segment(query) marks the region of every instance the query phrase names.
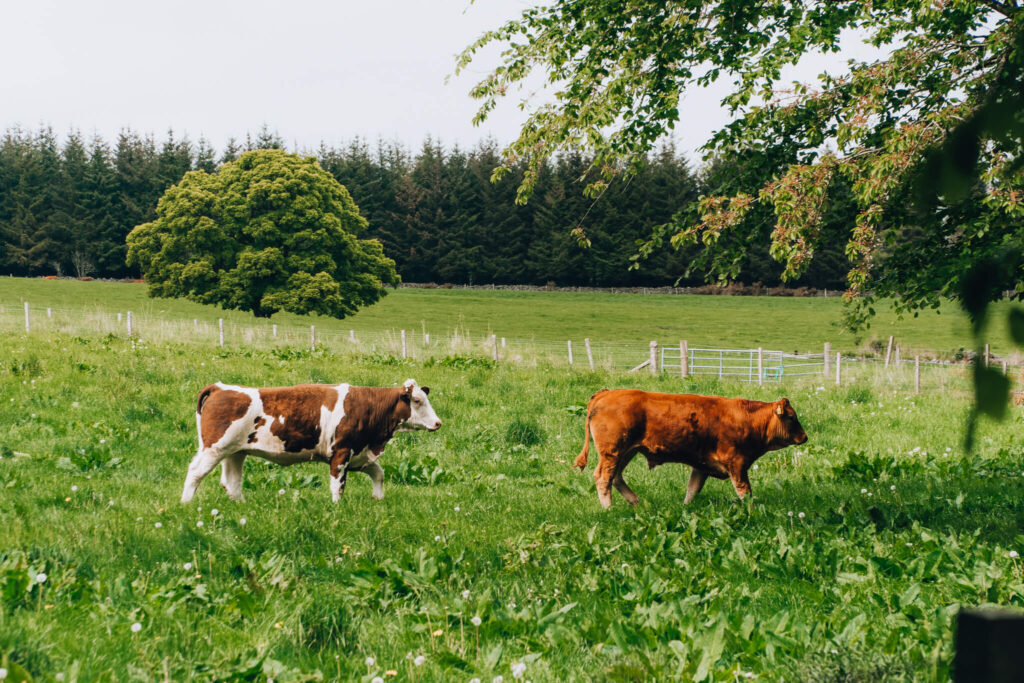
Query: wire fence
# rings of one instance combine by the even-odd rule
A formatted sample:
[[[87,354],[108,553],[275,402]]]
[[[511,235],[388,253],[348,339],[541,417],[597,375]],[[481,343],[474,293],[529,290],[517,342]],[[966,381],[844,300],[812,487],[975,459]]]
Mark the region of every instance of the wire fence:
[[[45,335],[58,333],[71,335],[131,337],[142,341],[222,348],[226,347],[259,349],[288,348],[320,349],[338,353],[375,354],[422,360],[450,356],[471,356],[530,367],[545,365],[625,372],[629,371],[754,383],[812,382],[822,386],[840,386],[864,381],[899,389],[957,391],[970,387],[970,367],[962,362],[900,357],[899,347],[891,344],[885,359],[831,353],[826,343],[823,353],[787,353],[775,350],[689,347],[685,341],[674,344],[651,342],[601,342],[588,339],[555,341],[473,334],[458,328],[434,334],[427,330],[362,330],[344,327],[337,321],[320,320],[321,327],[225,319],[175,318],[96,308],[33,307],[22,302],[0,304],[0,331]],[[986,356],[986,360],[998,367],[1018,385],[1024,377],[1019,361]]]

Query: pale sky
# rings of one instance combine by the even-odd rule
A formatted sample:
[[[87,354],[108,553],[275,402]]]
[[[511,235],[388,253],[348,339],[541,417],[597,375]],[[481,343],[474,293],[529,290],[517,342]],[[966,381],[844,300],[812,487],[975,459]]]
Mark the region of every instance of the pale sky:
[[[454,72],[455,56],[484,31],[516,16],[533,2],[510,0],[381,0],[366,2],[315,0],[182,0],[172,3],[143,0],[31,0],[4,2],[0,36],[0,128],[51,125],[61,136],[74,126],[88,136],[95,132],[112,142],[123,126],[163,139],[169,127],[195,140],[202,134],[219,150],[229,138],[257,132],[263,123],[280,134],[291,148],[315,148],[322,141],[334,146],[357,136],[395,140],[415,149],[429,134],[445,144],[472,145],[488,135],[505,144],[514,138],[525,115],[517,106],[520,96],[510,97],[479,128],[471,125],[477,103],[468,96],[470,86],[498,62],[493,50],[461,77],[444,82]],[[681,151],[693,153],[727,117],[717,104],[727,87],[686,94],[676,138]],[[863,59],[868,53],[851,39],[849,53],[812,59],[790,77],[809,81],[821,68],[839,69],[851,55]]]

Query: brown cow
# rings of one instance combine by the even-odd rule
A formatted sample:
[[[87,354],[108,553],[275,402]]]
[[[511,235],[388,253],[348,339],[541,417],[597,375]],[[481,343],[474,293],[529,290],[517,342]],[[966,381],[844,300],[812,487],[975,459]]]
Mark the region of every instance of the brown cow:
[[[623,471],[637,453],[644,454],[650,468],[669,462],[679,462],[693,467],[684,502],[688,504],[701,489],[709,475],[721,479],[730,478],[741,500],[751,491],[748,475],[750,465],[768,451],[804,443],[808,438],[787,398],[771,403],[735,398],[657,393],[626,389],[622,390],[602,390],[591,397],[587,409],[584,446],[574,465],[582,471],[587,464],[589,444],[592,436],[600,458],[594,476],[600,501],[606,509],[611,505],[610,486],[614,486],[630,504],[635,505],[639,499],[623,480]]]

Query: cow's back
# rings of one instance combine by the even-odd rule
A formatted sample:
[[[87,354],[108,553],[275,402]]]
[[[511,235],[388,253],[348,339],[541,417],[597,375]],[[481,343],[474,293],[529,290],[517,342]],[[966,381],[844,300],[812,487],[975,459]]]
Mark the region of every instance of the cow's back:
[[[269,432],[281,441],[286,452],[296,453],[316,449],[321,440],[321,435],[326,426],[325,416],[333,413],[338,401],[337,387],[326,385],[307,384],[284,387],[260,388],[258,393],[262,406],[263,415],[269,423]]]

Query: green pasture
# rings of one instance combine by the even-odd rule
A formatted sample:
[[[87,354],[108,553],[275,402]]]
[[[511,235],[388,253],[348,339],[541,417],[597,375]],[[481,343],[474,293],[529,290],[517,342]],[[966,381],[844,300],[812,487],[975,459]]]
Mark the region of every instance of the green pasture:
[[[967,320],[955,303],[946,303],[940,313],[929,310],[900,319],[885,305],[879,305],[876,320],[860,340],[840,326],[841,298],[734,297],[701,295],[661,295],[425,289],[393,289],[381,302],[344,321],[280,314],[264,322],[244,313],[195,304],[187,301],[148,298],[145,284],[11,278],[0,278],[0,320],[6,329],[18,329],[22,322],[22,302],[27,300],[38,322],[47,307],[76,311],[132,312],[137,318],[214,322],[220,317],[233,324],[277,325],[308,330],[311,323],[324,333],[347,334],[350,329],[362,331],[400,330],[446,337],[454,332],[481,338],[493,334],[511,339],[580,343],[584,337],[600,342],[635,342],[642,351],[650,339],[675,346],[684,338],[692,345],[719,348],[756,348],[819,353],[826,340],[838,351],[868,350],[895,335],[906,357],[915,352],[949,357],[961,348],[974,348]],[[1003,314],[988,332],[994,352],[1008,354],[1014,352]]]
[[[964,453],[961,428],[969,405],[954,392],[902,393],[874,381],[846,386],[765,387],[582,371],[550,366],[530,369],[461,356],[422,361],[343,355],[297,348],[197,350],[194,346],[106,336],[7,332],[0,344],[0,666],[40,681],[297,680],[510,680],[522,664],[524,680],[945,680],[950,674],[955,616],[961,604],[1024,605],[1024,568],[1010,552],[1024,550],[1024,451],[1020,408],[1003,423],[982,422],[976,452]],[[210,381],[265,385],[319,382],[392,385],[410,377],[432,387],[431,401],[445,425],[438,433],[397,434],[383,457],[386,499],[371,501],[369,479],[355,474],[340,504],[331,505],[325,465],[282,468],[248,460],[242,505],[229,500],[211,474],[189,506],[178,503],[186,466],[195,449],[194,397]],[[611,511],[600,508],[591,477],[569,467],[582,444],[582,406],[597,388],[623,386],[792,400],[811,439],[805,446],[768,454],[751,475],[755,501],[741,504],[727,482],[712,481],[690,506],[680,503],[689,472],[676,465],[648,471],[639,459],[625,473],[641,504],[632,509],[616,495]],[[370,312],[383,325],[385,306],[404,324],[425,307],[462,300],[472,325],[515,321],[501,301],[551,301],[552,295],[399,291]],[[189,304],[143,300],[141,286],[49,282],[29,292],[33,300],[104,306],[161,306],[191,316]],[[634,321],[629,305],[692,308],[687,297],[557,296],[566,301],[592,302]],[[715,299],[705,315],[724,319],[722,306],[745,306],[752,315],[766,300]],[[784,310],[834,310],[835,301],[769,300]],[[570,307],[566,325],[583,325],[593,313]],[[626,335],[622,321],[607,329]]]

